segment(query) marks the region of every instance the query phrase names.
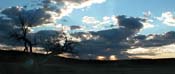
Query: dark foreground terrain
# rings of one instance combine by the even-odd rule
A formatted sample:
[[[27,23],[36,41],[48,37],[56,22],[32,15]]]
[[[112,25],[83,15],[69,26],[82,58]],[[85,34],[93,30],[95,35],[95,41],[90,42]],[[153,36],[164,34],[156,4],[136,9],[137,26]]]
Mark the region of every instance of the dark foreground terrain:
[[[51,56],[42,54],[38,54],[34,53],[32,54],[16,51],[6,51],[0,50],[0,74],[175,74],[175,59],[164,59],[150,60],[146,59],[134,60],[128,60],[110,61],[106,61],[88,60],[69,59],[68,59],[55,56]]]

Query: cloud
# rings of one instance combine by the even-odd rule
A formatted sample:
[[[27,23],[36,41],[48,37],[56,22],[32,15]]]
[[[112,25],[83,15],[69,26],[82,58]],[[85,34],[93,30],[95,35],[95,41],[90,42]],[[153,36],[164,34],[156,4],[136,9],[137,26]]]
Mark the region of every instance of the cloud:
[[[101,19],[103,20],[99,20],[94,17],[86,16],[85,15],[82,19],[82,22],[86,25],[84,26],[88,26],[91,30],[92,29],[96,31],[108,29],[116,28],[120,27],[118,25],[118,20],[114,15],[112,16],[105,16]]]
[[[4,15],[0,17],[0,31],[1,39],[1,43],[9,45],[15,45],[15,41],[16,41],[15,39],[11,38],[10,37],[11,34],[16,32],[19,33],[20,33],[21,29],[20,30],[21,24],[20,18],[21,18],[26,22],[24,22],[29,28],[31,31],[31,27],[41,26],[41,25],[49,23],[53,23],[53,19],[50,13],[49,13],[43,9],[42,8],[32,9],[26,9],[22,7],[18,6],[14,7],[11,7],[3,9],[0,13]],[[18,41],[20,46],[20,44],[23,42]],[[18,44],[17,41],[16,44]]]
[[[127,17],[123,15],[122,16],[118,16],[114,17],[118,20],[118,23],[119,27],[114,29],[103,30],[95,32],[94,31],[86,32],[88,33],[82,32],[74,34],[73,35],[74,37],[79,38],[81,39],[80,46],[77,46],[76,49],[79,50],[81,57],[85,59],[89,59],[89,55],[87,54],[91,54],[92,55],[90,59],[96,59],[96,57],[101,56],[106,56],[117,55],[118,58],[121,59],[125,59],[128,57],[121,53],[121,51],[130,47],[126,42],[127,38],[133,36],[137,33],[139,32],[139,31],[143,26],[142,22],[141,24],[142,19],[133,17]],[[104,17],[103,20],[106,20],[111,19],[110,17]]]
[[[50,24],[53,24],[54,22],[54,18],[53,13],[49,11],[44,11],[46,10],[42,8],[32,9],[29,10],[22,7],[16,6],[17,7],[12,7],[6,8],[0,12],[2,13],[0,14],[4,14],[4,16],[1,16],[0,19],[0,35],[1,39],[0,37],[1,44],[13,45],[15,46],[16,44],[21,46],[22,44],[22,42],[14,42],[17,40],[10,38],[10,34],[16,32],[20,33],[19,26],[20,28],[19,22],[20,24],[19,17],[21,16],[23,20],[27,21],[25,23],[30,27],[32,27],[32,29],[43,26],[43,25],[46,26]],[[44,30],[44,32],[43,30],[41,34],[41,31],[37,32],[36,30],[36,32],[32,32],[28,33],[28,35],[29,39],[34,40],[32,39],[37,37],[40,38],[42,38],[42,39],[43,40],[49,38],[49,37],[51,38],[54,36],[50,34],[55,34],[54,35],[58,36],[58,33],[55,33],[57,31],[51,31],[50,30],[48,31]],[[68,27],[70,26],[59,25],[61,26],[55,25],[57,26],[51,25],[58,29],[60,29],[61,30],[56,30],[58,31],[62,31],[66,32],[72,30],[72,29],[76,29],[79,27],[74,26]],[[45,33],[49,33],[49,34],[45,34]],[[50,32],[54,32],[52,33]],[[36,35],[37,33],[38,35]],[[39,37],[38,36],[39,35],[40,35]],[[41,39],[39,39],[40,41]],[[31,41],[33,42],[35,41]]]
[[[174,47],[175,49],[175,32],[173,31],[169,31],[171,32],[166,32],[168,33],[158,35],[158,34],[142,35],[135,36],[133,39],[134,40],[134,44],[133,42],[131,43],[130,44],[131,47],[125,51],[123,52],[127,55],[128,55],[129,58],[144,58],[151,59],[166,58],[175,58],[174,56],[175,52]]]
[[[0,19],[0,44],[3,44],[15,46],[23,46],[23,42],[12,38],[11,36],[10,38],[11,33],[15,33],[16,32],[20,33],[21,30],[18,28],[20,27],[19,22],[20,24],[19,17],[21,16],[23,20],[27,21],[25,23],[30,27],[34,27],[49,23],[53,22],[50,20],[52,20],[52,16],[41,8],[38,9],[26,10],[24,8],[20,7],[16,6],[18,7],[12,7],[6,8],[0,12],[2,13],[0,14],[4,14],[4,16],[1,16]],[[41,34],[37,32],[38,33],[33,33],[31,32],[27,34],[27,37],[33,42],[31,43],[35,42],[33,41],[35,37],[35,34],[40,35],[41,35]],[[46,35],[48,36],[48,38],[53,36],[51,34],[55,33],[53,31],[49,32],[51,31],[45,31],[45,33],[50,33]],[[47,36],[43,33],[42,33],[42,35],[43,34],[42,37]],[[41,39],[38,38],[42,38],[40,37],[36,38],[39,40]],[[56,32],[55,35],[57,35]],[[41,42],[43,41],[39,41]],[[51,33],[52,32],[54,33]]]
[[[119,16],[115,17],[118,19],[119,26],[125,28],[129,30],[136,31],[136,33],[138,29],[139,31],[143,26],[141,22],[142,21],[144,21],[144,19],[132,17],[127,17],[124,15]]]
[[[15,26],[13,26],[13,22],[9,20],[7,20],[6,18],[4,19],[4,17],[0,17],[0,44],[15,44],[14,42],[16,42],[15,40],[9,38],[10,37],[10,34],[11,32],[19,31],[17,29],[15,29]],[[18,43],[16,43],[18,45]],[[11,40],[11,41],[10,40]],[[10,42],[9,41],[10,41]],[[20,43],[20,42],[19,42]]]
[[[131,58],[146,58],[151,59],[166,58],[175,58],[175,52],[174,47],[175,49],[175,44],[169,44],[171,45],[166,45],[158,47],[141,47],[132,49],[128,49],[127,51],[124,52]]]
[[[71,37],[80,42],[80,46],[75,47],[80,51],[80,57],[82,57],[86,59],[96,59],[96,57],[101,56],[110,57],[114,58],[113,54],[114,55],[120,59],[122,59],[129,58],[124,54],[121,52],[127,49],[128,49],[127,54],[133,55],[137,55],[141,54],[144,55],[146,54],[153,55],[158,53],[151,53],[157,51],[159,50],[157,49],[161,49],[161,52],[166,51],[173,51],[169,49],[165,50],[161,48],[172,48],[174,47],[168,45],[174,43],[175,39],[175,34],[174,32],[170,32],[166,33],[163,35],[154,35],[154,34],[146,36],[146,35],[139,36],[135,36],[141,29],[152,28],[155,26],[152,24],[153,20],[147,18],[150,17],[152,12],[148,12],[143,14],[146,18],[128,17],[124,15],[116,16],[105,16],[100,20],[99,20],[94,17],[88,16],[84,16],[82,20],[83,24],[90,25],[94,29],[102,28],[102,30],[85,32],[73,33]],[[59,19],[70,14],[73,10],[78,9],[89,7],[93,4],[99,4],[105,2],[105,0],[44,0],[43,4],[44,4],[43,8],[39,8],[26,10],[25,8],[21,7],[14,7],[6,8],[0,12],[4,14],[8,17],[0,17],[0,37],[4,37],[5,38],[0,38],[0,43],[7,42],[12,42],[5,37],[6,36],[8,32],[11,32],[8,30],[17,31],[16,27],[18,27],[18,25],[14,24],[19,19],[17,19],[19,14],[23,14],[21,15],[26,19],[30,25],[31,23],[30,27],[34,27],[43,25],[47,24],[51,24],[55,23],[56,19]],[[55,27],[60,30],[55,31],[51,30],[47,30],[41,31],[35,33],[31,33],[27,36],[29,37],[33,40],[32,38],[37,38],[38,42],[43,42],[47,39],[57,38],[60,33],[58,31],[64,31],[66,32],[71,30],[84,29],[84,27],[80,26],[65,26],[61,24],[55,26]],[[128,38],[131,38],[134,37],[134,43],[128,41]],[[35,15],[33,19],[31,15]],[[168,17],[163,17],[166,18],[170,18],[169,14]],[[152,48],[154,49],[155,47],[155,50],[151,50]],[[104,28],[108,28],[104,30],[103,28]],[[158,47],[156,46],[160,46],[160,48]],[[6,40],[2,40],[5,39],[6,38]],[[134,49],[129,49],[132,48]],[[143,50],[142,52],[140,51]]]
[[[14,23],[10,22],[12,21],[6,20],[2,17],[0,17],[0,30],[2,33],[3,31],[5,35],[7,32],[12,30],[13,28],[12,24]]]
[[[30,33],[29,36],[31,38],[35,38],[38,40],[36,42],[39,44],[44,44],[46,40],[50,40],[55,38],[59,38],[58,37],[60,33],[59,31],[51,30],[41,30],[43,31],[39,31],[35,33]],[[30,39],[33,40],[35,39]]]
[[[151,11],[145,11],[147,12],[143,12],[144,17],[149,17],[153,14],[152,13]]]
[[[152,12],[150,11],[145,11],[147,12],[143,12],[143,16],[144,15],[142,18],[146,20],[142,22],[143,26],[143,29],[154,28],[156,26],[153,24],[154,20],[152,20]]]
[[[97,0],[99,1],[95,0],[43,0],[42,4],[38,4],[38,7],[34,8],[27,9],[27,7],[18,6],[14,7],[4,8],[5,9],[1,10],[1,14],[5,14],[6,16],[12,20],[13,20],[13,23],[17,23],[14,25],[18,25],[16,24],[19,23],[18,19],[20,13],[24,19],[28,22],[28,25],[29,23],[31,27],[36,26],[40,26],[50,23],[56,23],[57,18],[58,19],[61,19],[62,17],[67,15],[71,13],[74,9],[78,9],[82,8],[89,7],[93,4],[99,4],[105,2],[105,0]],[[39,3],[41,2],[36,2]]]
[[[95,32],[84,33],[80,33],[77,35],[76,36],[74,35],[76,38],[80,38],[81,39],[80,46],[78,46],[76,47],[81,56],[80,57],[84,59],[96,59],[96,57],[100,55],[104,56],[117,55],[118,58],[122,59],[126,59],[127,57],[124,55],[123,55],[120,53],[123,49],[128,48],[128,45],[123,44],[122,41],[123,40],[125,40],[128,35],[122,35],[125,31],[120,30],[116,29],[110,29],[112,30],[107,30]],[[91,58],[89,58],[88,54],[92,54]],[[128,32],[127,34],[129,34]]]
[[[142,28],[145,29],[150,28],[154,28],[154,25],[148,22],[143,22],[145,23],[142,23],[144,27]]]
[[[142,22],[143,26],[143,29],[154,28],[155,26],[153,23],[154,21],[148,18],[147,19],[146,17],[144,22]]]
[[[84,27],[83,26],[75,25],[68,26],[61,24],[57,24],[52,26],[55,27],[55,30],[67,33],[73,33],[77,31],[77,32],[84,31]]]
[[[107,0],[44,0],[43,3],[43,4],[45,8],[50,10],[53,11],[57,12],[59,16],[58,15],[58,19],[62,18],[63,16],[67,16],[71,13],[73,13],[71,12],[75,9],[79,9],[87,7],[89,7],[94,4],[100,4],[106,1]]]
[[[77,30],[84,29],[80,26],[74,25],[69,27],[71,28],[69,29],[73,30]]]
[[[168,39],[173,40],[175,39],[175,31],[170,31],[166,33],[165,32],[164,38]]]
[[[30,26],[32,27],[33,26],[41,25],[49,23],[53,23],[54,18],[53,13],[51,13],[47,11],[45,11],[45,10],[41,8],[35,9],[27,10],[22,7],[16,6],[17,7],[13,7],[7,8],[0,12],[5,15],[13,21],[14,21],[14,23],[18,24],[19,22],[19,17],[21,16],[29,25]]]
[[[155,47],[164,45],[168,45],[174,43],[175,43],[175,32],[173,31],[171,31],[166,33],[161,35],[151,34],[146,36],[144,35],[139,36],[141,35],[135,37],[134,41],[135,39],[135,43],[132,44],[132,46],[139,47]]]
[[[19,25],[19,15],[23,17],[24,20],[26,20],[30,27],[34,27],[52,23],[52,24],[56,22],[56,19],[59,19],[69,14],[75,9],[79,9],[87,7],[89,7],[93,4],[99,4],[105,2],[105,0],[43,0],[42,4],[38,4],[38,7],[34,8],[27,9],[27,8],[25,5],[24,7],[20,6],[5,8],[2,11],[1,9],[1,14],[2,14],[6,15],[4,17],[0,19],[1,22],[0,23],[1,28],[2,28],[0,33],[1,33],[0,35],[4,35],[11,30],[18,30],[16,29]],[[77,29],[78,27],[73,26],[69,27],[67,26],[63,26],[62,29],[68,31],[72,29]],[[36,3],[41,3],[39,2],[38,2]],[[3,19],[6,18],[8,19]],[[6,24],[8,25],[3,25]]]
[[[103,20],[99,20],[94,17],[86,16],[85,15],[82,19],[82,21],[84,24],[93,25],[103,25],[103,26],[107,24],[109,25],[110,24],[117,25],[118,24],[118,20],[114,15],[112,16],[105,16],[101,19]]]
[[[173,26],[174,28],[175,24],[175,17],[173,13],[169,11],[162,13],[161,17],[156,17],[158,20],[162,22],[168,26]]]
[[[154,25],[148,22],[144,22],[142,23],[144,27],[143,28],[143,29],[154,28]]]
[[[106,30],[95,32],[90,33],[95,35],[96,34],[100,35],[100,37],[103,37],[107,39],[111,39],[115,40],[115,38],[116,38],[120,40],[125,39],[128,37],[129,37],[137,33],[138,31],[139,33],[139,31],[143,26],[142,22],[141,24],[142,19],[141,18],[127,17],[123,15],[122,16],[118,16],[115,18],[119,20],[118,21],[119,28],[107,30]],[[125,33],[125,35],[119,35],[122,34]],[[114,37],[114,38],[110,38],[113,37]]]
[[[114,15],[111,17],[113,24],[114,25],[118,25],[119,24],[118,21],[118,17],[117,19]]]
[[[96,19],[95,18],[95,17],[84,16],[82,19],[82,22],[86,24],[89,24],[94,25],[95,23],[95,25],[101,22]]]

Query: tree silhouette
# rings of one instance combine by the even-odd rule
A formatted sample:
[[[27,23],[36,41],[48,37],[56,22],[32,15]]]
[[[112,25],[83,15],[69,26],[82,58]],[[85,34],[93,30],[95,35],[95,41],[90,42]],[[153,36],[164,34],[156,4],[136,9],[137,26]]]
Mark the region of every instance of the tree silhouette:
[[[59,35],[59,37],[51,39],[52,40],[46,40],[44,47],[48,53],[48,51],[49,51],[53,52],[51,54],[53,55],[58,54],[65,53],[63,52],[70,53],[75,53],[75,45],[78,43],[68,38],[65,33],[63,33]],[[61,44],[62,39],[64,42]]]
[[[65,38],[65,42],[62,48],[63,50],[63,51],[71,53],[73,53],[74,49],[74,45],[77,43],[71,40],[67,40],[69,39],[66,37]]]
[[[27,33],[28,34],[30,30],[29,29],[29,25],[30,25],[25,18],[21,15],[20,14],[18,18],[19,22],[19,26],[17,27],[19,27],[19,31],[12,32],[11,37],[12,37],[19,41],[23,41],[24,43],[24,48],[25,46],[24,51],[28,52],[28,50],[31,54],[32,52],[32,48],[34,44],[32,44],[32,41],[27,37]]]
[[[13,7],[7,8],[1,11],[0,13],[6,16],[3,16],[3,18],[7,18],[8,19],[3,19],[6,23],[6,20],[9,28],[3,30],[8,31],[6,32],[10,34],[6,34],[8,35],[9,38],[9,36],[19,42],[19,41],[23,42],[25,49],[24,47],[24,51],[26,51],[32,53],[32,48],[34,44],[33,45],[32,37],[35,37],[31,35],[35,35],[34,34],[29,32],[31,31],[30,29],[31,27],[35,27],[40,25],[50,23],[50,21],[51,17],[49,13],[46,12],[43,8],[29,9],[25,7],[17,6],[15,7]],[[17,44],[12,42],[11,45],[15,45]],[[32,36],[31,37],[31,38],[28,37]],[[21,45],[20,43],[19,45]]]

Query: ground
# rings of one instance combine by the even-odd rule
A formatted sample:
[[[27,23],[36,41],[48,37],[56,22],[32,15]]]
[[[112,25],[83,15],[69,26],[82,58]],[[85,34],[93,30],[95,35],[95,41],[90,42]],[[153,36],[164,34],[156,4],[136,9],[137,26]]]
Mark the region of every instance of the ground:
[[[132,60],[126,60],[110,61],[106,61],[88,60],[84,60],[72,59],[64,58],[56,56],[51,56],[43,54],[33,53],[33,54],[21,52],[19,51],[7,51],[1,50],[0,53],[0,74],[39,74],[37,73],[44,74],[175,74],[175,59],[162,59],[152,60],[148,59]]]

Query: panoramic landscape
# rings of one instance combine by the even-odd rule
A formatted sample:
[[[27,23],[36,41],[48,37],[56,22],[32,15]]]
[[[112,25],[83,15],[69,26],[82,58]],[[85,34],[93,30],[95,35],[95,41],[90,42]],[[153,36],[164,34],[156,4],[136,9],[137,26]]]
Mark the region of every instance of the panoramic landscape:
[[[175,74],[175,13],[174,0],[163,1],[157,0],[132,0],[134,1],[126,0],[1,0],[0,3],[0,74],[36,74],[40,73],[45,74],[103,74],[109,73],[108,74],[154,74]]]

